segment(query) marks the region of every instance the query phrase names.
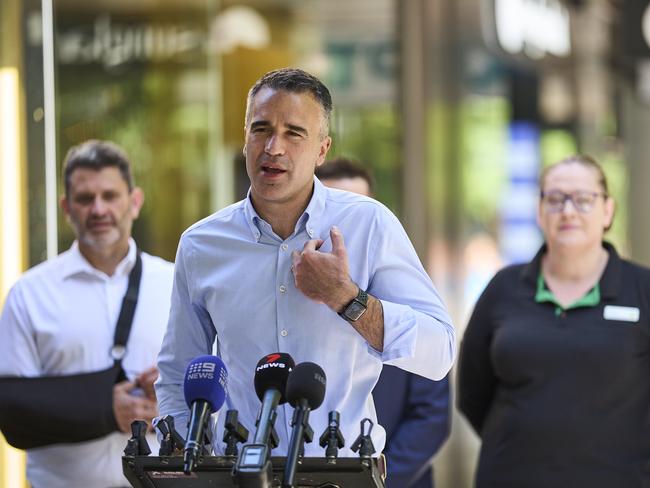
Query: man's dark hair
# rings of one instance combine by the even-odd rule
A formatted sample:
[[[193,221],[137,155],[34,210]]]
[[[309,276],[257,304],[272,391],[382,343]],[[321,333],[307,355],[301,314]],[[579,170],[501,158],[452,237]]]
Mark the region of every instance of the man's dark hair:
[[[332,100],[330,92],[327,88],[319,79],[305,71],[297,68],[281,68],[267,73],[260,78],[250,89],[247,97],[246,118],[246,125],[249,121],[251,102],[255,95],[263,88],[267,87],[276,90],[283,90],[294,93],[310,93],[316,101],[320,104],[323,111],[324,125],[321,136],[324,137],[329,133],[329,121],[332,108]]]
[[[120,147],[113,143],[108,141],[94,140],[89,140],[70,148],[64,160],[63,167],[63,171],[66,200],[70,197],[71,176],[74,171],[79,168],[86,168],[98,171],[106,167],[117,167],[128,187],[130,193],[133,188],[133,180],[130,168],[130,163],[125,153]]]
[[[329,160],[316,168],[315,173],[316,177],[322,180],[335,179],[354,178],[359,177],[365,180],[368,184],[370,192],[372,191],[373,185],[373,180],[369,171],[359,163],[357,161],[343,157],[333,159]]]

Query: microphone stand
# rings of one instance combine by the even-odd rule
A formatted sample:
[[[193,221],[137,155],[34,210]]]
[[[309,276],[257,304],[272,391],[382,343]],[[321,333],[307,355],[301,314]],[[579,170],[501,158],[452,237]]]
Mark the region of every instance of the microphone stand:
[[[376,452],[370,435],[373,428],[374,424],[370,419],[364,418],[360,423],[360,434],[351,447],[352,452],[358,452],[363,465],[370,466],[372,454]],[[364,428],[364,424],[368,426],[367,432]]]
[[[132,456],[149,455],[151,452],[150,448],[146,439],[147,425],[145,421],[141,420],[136,420],[131,423],[132,437],[127,441],[127,445],[123,453],[127,456]]]
[[[237,443],[246,442],[248,439],[249,432],[238,420],[238,410],[228,410],[226,414],[225,429],[223,440],[226,443],[225,456],[237,456],[238,452]]]
[[[174,420],[173,416],[167,415],[159,420],[156,427],[162,435],[159,452],[159,456],[170,456],[177,450],[183,450],[185,445],[185,441],[175,429]]]
[[[339,449],[343,448],[345,444],[345,440],[339,428],[340,422],[340,413],[334,410],[329,412],[328,421],[328,425],[319,440],[320,447],[326,447],[325,453],[328,464],[336,464]]]
[[[184,470],[185,474],[190,474],[193,470],[197,460],[203,448],[204,440],[204,436],[211,413],[211,409],[210,404],[206,401],[197,401],[192,404],[191,415],[190,419],[195,421],[190,423],[188,435],[185,446],[184,453]]]
[[[313,431],[308,422],[310,411],[309,405],[307,399],[301,399],[299,402],[292,419],[292,431],[284,473],[282,488],[294,488],[294,480],[298,462],[298,456],[303,454],[304,443],[310,443],[313,439]]]

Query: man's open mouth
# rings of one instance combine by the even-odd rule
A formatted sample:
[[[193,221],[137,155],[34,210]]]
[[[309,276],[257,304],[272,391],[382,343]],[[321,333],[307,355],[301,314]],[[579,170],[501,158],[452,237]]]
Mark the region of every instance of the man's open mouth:
[[[261,168],[263,173],[271,175],[281,174],[286,172],[287,171],[281,168],[263,165]]]

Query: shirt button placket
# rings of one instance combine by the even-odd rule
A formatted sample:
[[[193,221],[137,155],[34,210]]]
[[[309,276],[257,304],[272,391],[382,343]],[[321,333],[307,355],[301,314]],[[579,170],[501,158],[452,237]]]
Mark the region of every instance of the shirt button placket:
[[[282,303],[278,303],[278,326],[280,339],[288,337],[288,331],[283,324],[285,318],[281,312],[285,310],[286,304],[284,301],[288,288],[285,283],[281,283],[277,286],[280,293],[278,299],[282,299]],[[284,271],[279,271],[284,268],[289,269],[290,263],[290,256],[286,255],[289,248],[288,243],[282,242],[279,247],[280,251],[278,257],[280,265],[280,269],[278,270],[278,276],[281,280],[284,275]]]

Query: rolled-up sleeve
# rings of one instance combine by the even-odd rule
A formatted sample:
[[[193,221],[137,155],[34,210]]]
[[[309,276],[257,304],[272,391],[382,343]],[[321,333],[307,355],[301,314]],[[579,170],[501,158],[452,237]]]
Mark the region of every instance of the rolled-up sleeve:
[[[382,302],[384,321],[384,348],[381,353],[372,350],[382,361],[433,380],[443,379],[451,368],[456,354],[456,341],[454,328],[448,312],[419,259],[406,233],[396,217],[388,213],[378,223],[374,241],[374,251],[371,258],[372,271],[368,292]]]

